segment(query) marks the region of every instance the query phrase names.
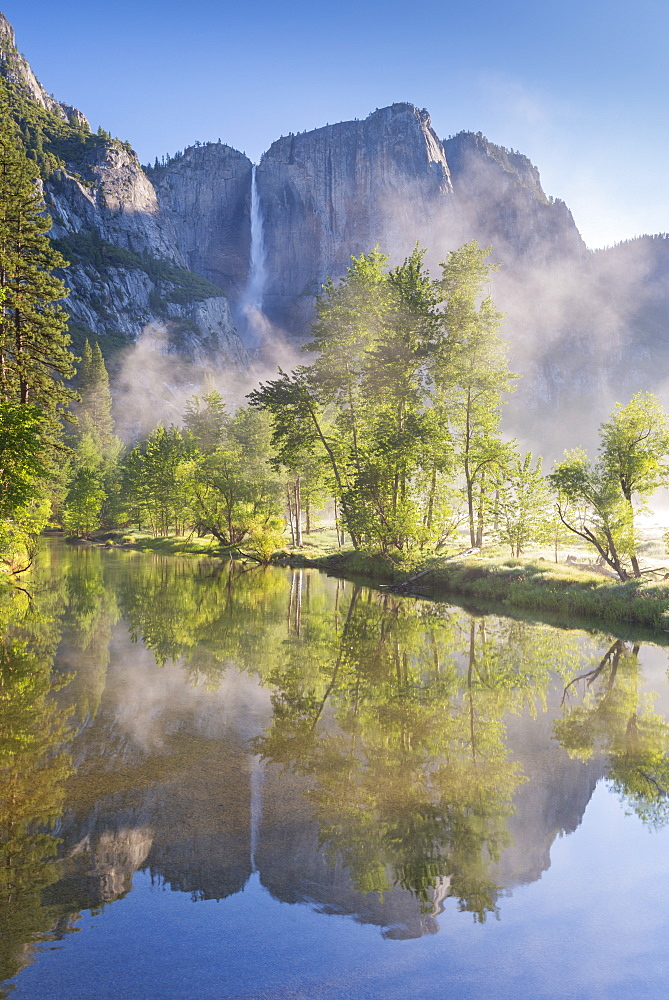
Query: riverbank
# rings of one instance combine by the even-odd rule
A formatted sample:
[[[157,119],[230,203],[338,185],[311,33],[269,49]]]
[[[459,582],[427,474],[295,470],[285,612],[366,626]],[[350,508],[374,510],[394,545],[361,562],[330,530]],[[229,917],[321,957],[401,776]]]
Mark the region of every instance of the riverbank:
[[[547,560],[497,559],[474,556],[447,559],[431,558],[408,569],[385,557],[350,551],[309,559],[292,554],[286,561],[293,566],[313,566],[335,575],[360,579],[408,595],[439,600],[466,598],[481,604],[493,604],[532,613],[549,613],[564,619],[579,617],[613,623],[630,624],[669,631],[669,581],[632,580],[621,582],[570,564],[551,563]]]
[[[311,547],[305,552],[293,549],[277,553],[273,564],[300,568],[313,567],[335,576],[353,579],[408,595],[436,600],[468,600],[479,606],[490,605],[525,613],[551,616],[565,622],[581,619],[669,631],[669,580],[653,581],[646,578],[621,582],[570,563],[555,563],[545,559],[495,558],[479,555],[415,558],[400,562],[390,557],[351,550],[328,551],[330,539],[323,538],[320,549]],[[83,543],[171,555],[217,558],[229,558],[236,550],[224,549],[210,538],[178,537],[158,538],[110,533]]]

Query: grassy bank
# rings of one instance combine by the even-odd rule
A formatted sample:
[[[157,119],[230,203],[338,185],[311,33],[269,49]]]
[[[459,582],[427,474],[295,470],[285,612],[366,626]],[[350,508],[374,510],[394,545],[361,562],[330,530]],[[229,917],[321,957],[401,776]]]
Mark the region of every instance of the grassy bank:
[[[545,560],[495,559],[479,557],[458,558],[447,561],[435,558],[410,566],[398,565],[388,558],[355,552],[344,553],[303,561],[337,575],[363,578],[367,581],[396,588],[403,593],[435,599],[468,598],[477,603],[492,604],[533,613],[550,613],[564,620],[576,618],[634,624],[648,628],[669,630],[669,581],[631,580],[623,583],[570,565],[552,563]]]

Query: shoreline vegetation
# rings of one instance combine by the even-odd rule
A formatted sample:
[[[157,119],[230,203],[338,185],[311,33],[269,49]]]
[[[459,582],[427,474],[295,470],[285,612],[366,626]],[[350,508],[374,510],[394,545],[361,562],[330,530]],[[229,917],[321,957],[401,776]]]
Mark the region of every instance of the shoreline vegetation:
[[[389,556],[350,549],[319,552],[308,547],[305,552],[285,549],[276,552],[267,565],[294,568],[314,568],[334,576],[355,579],[380,589],[406,596],[441,601],[465,602],[487,610],[493,605],[497,613],[513,615],[519,613],[532,617],[550,617],[553,623],[576,627],[588,622],[616,630],[629,631],[629,627],[640,627],[669,634],[669,579],[635,578],[624,582],[604,575],[595,568],[573,562],[555,562],[541,556],[523,557],[494,557],[478,553],[420,557],[399,561]],[[68,539],[68,543],[101,545],[111,549],[126,549],[163,555],[219,559],[238,558],[249,560],[249,555],[232,547],[222,547],[210,539],[175,536],[153,538],[104,533],[87,540]]]

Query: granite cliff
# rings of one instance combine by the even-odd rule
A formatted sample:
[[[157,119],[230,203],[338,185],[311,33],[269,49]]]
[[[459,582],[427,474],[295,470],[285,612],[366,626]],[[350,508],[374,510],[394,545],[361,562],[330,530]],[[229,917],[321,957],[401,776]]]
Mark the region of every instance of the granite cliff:
[[[220,142],[191,147],[164,166],[146,170],[155,189],[161,213],[161,217],[174,235],[174,243],[182,256],[183,264],[236,297],[242,296],[248,279],[248,265],[251,251],[249,218],[252,163],[244,154]]]
[[[161,210],[155,189],[130,146],[101,131],[93,134],[84,115],[47,94],[24,57],[17,51],[13,29],[0,13],[0,86],[17,132],[40,171],[44,199],[54,224],[50,235],[71,265],[63,275],[71,294],[64,304],[71,316],[71,329],[76,349],[86,336],[97,337],[108,351],[133,341],[149,326],[165,329],[167,346],[203,361],[214,356],[237,368],[246,368],[248,357],[235,328],[225,289],[191,271],[168,212]]]
[[[395,258],[407,255],[419,233],[423,244],[434,245],[429,234],[456,212],[449,169],[441,142],[432,129],[428,113],[407,104],[395,104],[370,114],[366,120],[340,123],[306,133],[284,137],[273,143],[258,165],[258,193],[263,210],[268,278],[263,304],[268,316],[285,327],[303,329],[311,317],[313,300],[327,277],[343,276],[353,254],[369,251],[377,243]]]
[[[527,157],[491,143],[480,133],[463,132],[443,142],[443,147],[450,168],[455,194],[464,218],[468,238],[474,237],[484,244],[493,243],[495,255],[501,260],[539,259],[547,263],[559,258],[586,256],[586,249],[569,210],[562,200],[547,197],[542,188],[539,172]]]

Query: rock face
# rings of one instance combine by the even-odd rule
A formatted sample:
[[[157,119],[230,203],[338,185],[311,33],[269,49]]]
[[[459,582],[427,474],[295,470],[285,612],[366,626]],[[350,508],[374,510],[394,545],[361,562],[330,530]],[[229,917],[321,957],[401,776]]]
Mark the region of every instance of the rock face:
[[[52,235],[56,238],[82,230],[95,230],[101,240],[134,252],[168,260],[178,266],[187,267],[185,257],[178,248],[175,233],[168,220],[161,214],[155,190],[133,154],[111,142],[94,149],[79,162],[76,175],[66,169],[56,170],[46,183],[45,193],[54,224]]]
[[[164,302],[157,314],[155,297],[169,292],[170,283],[153,280],[141,269],[107,268],[102,274],[93,266],[81,264],[69,267],[64,278],[71,294],[67,301],[68,311],[73,318],[99,338],[108,333],[110,318],[114,329],[131,341],[142,331],[151,325],[166,329],[166,341],[172,348],[200,361],[221,355],[236,368],[243,370],[248,362],[247,353],[237,333],[227,297],[213,296],[199,301],[194,299],[183,303]]]
[[[252,163],[245,155],[220,142],[190,148],[167,164],[150,171],[163,218],[170,222],[176,244],[187,266],[236,297],[242,295],[248,279],[248,264],[251,254],[249,217]]]
[[[443,146],[450,169],[456,197],[464,218],[468,238],[477,237],[481,243],[493,245],[495,256],[504,261],[524,258],[549,262],[557,258],[586,255],[586,248],[577,229],[572,216],[564,202],[547,198],[542,188],[538,170],[525,156],[507,150],[488,141],[483,135],[463,132],[445,141]]]
[[[302,328],[311,314],[313,300],[327,276],[343,276],[353,254],[370,251],[377,242],[386,251],[402,257],[411,251],[418,233],[429,239],[427,231],[455,209],[450,174],[442,146],[431,126],[428,114],[408,104],[396,104],[373,113],[363,121],[344,122],[299,135],[290,135],[275,142],[263,156],[257,170],[258,191],[263,217],[269,279],[262,304],[270,318],[289,328]]]
[[[204,266],[194,273],[186,249],[200,244],[196,234],[189,245],[187,227],[175,225],[175,213],[160,206],[155,188],[129,146],[102,134],[92,135],[84,115],[48,95],[15,45],[14,34],[6,19],[0,14],[0,84],[16,122],[32,122],[23,133],[29,152],[41,167],[44,199],[53,222],[51,237],[71,265],[63,275],[71,293],[64,305],[70,314],[75,351],[85,337],[95,336],[109,349],[134,341],[147,326],[164,330],[166,344],[198,360],[215,359],[216,364],[245,370],[249,358],[239,338],[222,285],[202,278]],[[195,231],[208,206],[198,215],[188,201],[182,206],[184,215],[194,220]],[[43,112],[36,126],[26,112],[36,103]],[[196,263],[205,264],[202,254]]]

